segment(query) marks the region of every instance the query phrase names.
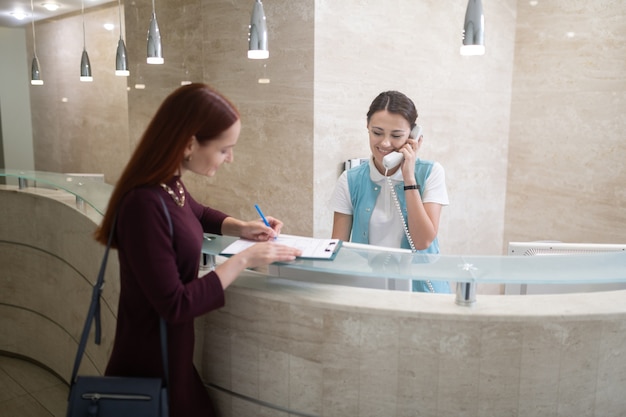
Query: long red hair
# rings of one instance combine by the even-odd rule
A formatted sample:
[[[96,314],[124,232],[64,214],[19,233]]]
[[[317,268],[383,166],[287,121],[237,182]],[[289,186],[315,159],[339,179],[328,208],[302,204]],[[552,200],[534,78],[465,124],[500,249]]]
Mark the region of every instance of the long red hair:
[[[140,186],[155,185],[170,179],[178,172],[184,157],[185,148],[194,135],[201,145],[211,140],[230,127],[240,118],[239,112],[229,100],[206,84],[194,83],[177,88],[165,99],[149,124],[117,183],[110,198],[104,217],[94,236],[99,243],[106,244],[113,225],[114,218],[123,197],[131,190]],[[115,238],[113,238],[112,247],[116,247]]]

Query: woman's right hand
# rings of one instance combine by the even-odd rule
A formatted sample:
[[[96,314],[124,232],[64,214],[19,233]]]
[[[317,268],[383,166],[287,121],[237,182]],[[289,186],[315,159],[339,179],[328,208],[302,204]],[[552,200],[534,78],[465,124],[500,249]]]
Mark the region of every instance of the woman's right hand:
[[[276,262],[285,262],[295,260],[297,256],[301,255],[301,250],[296,248],[277,243],[270,240],[271,241],[257,243],[239,253],[232,257],[239,256],[245,257],[246,268],[253,268],[267,265]]]
[[[222,288],[226,289],[238,276],[241,272],[247,268],[253,268],[267,265],[276,262],[286,262],[295,260],[297,256],[301,255],[301,250],[271,241],[257,243],[233,256],[221,264],[216,267],[215,271],[222,284]]]

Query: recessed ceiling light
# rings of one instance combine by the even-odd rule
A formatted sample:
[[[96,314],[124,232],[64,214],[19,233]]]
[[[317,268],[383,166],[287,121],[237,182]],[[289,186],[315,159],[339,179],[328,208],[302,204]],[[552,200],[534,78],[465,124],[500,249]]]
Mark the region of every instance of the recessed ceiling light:
[[[49,11],[55,11],[59,9],[60,7],[60,5],[56,3],[46,2],[47,3],[42,3],[42,6]]]
[[[115,28],[115,25],[111,23],[106,23],[103,25],[106,30],[111,31]]]
[[[18,20],[23,20],[28,16],[30,15],[25,12],[20,10],[16,10],[12,12],[9,14]]]
[[[536,0],[530,0],[529,2],[530,6],[534,6],[533,7],[538,5],[538,1]]]

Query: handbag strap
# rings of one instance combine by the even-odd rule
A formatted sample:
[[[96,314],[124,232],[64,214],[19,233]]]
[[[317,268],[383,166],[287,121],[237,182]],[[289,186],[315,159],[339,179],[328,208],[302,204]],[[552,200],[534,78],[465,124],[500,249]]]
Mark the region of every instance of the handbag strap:
[[[169,373],[168,360],[167,337],[167,331],[166,324],[164,319],[160,317],[160,332],[161,348],[162,358],[164,377],[164,385],[165,387],[169,386]],[[157,193],[162,204],[166,217],[168,221],[170,232],[170,236],[173,241],[174,232],[172,220],[168,209],[161,195],[162,194]]]
[[[99,345],[101,340],[100,300],[104,283],[104,277],[109,254],[117,219],[117,214],[116,212],[111,228],[102,260],[96,283],[93,287],[91,301],[79,344],[70,381],[71,386],[75,383],[84,353],[92,322],[95,320],[95,343]],[[167,329],[165,320],[160,316],[160,340],[164,377],[164,387],[169,386],[169,374],[167,344]],[[170,236],[173,237],[173,225],[169,211],[161,195],[159,195],[169,226],[170,232]]]

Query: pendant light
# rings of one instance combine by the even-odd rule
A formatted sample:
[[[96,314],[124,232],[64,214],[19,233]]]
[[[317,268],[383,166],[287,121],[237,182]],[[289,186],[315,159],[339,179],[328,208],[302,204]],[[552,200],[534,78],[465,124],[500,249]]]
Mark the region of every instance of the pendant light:
[[[161,38],[156,16],[155,5],[155,0],[152,0],[152,16],[148,32],[147,39],[147,64],[163,64],[164,60],[162,51],[162,47]]]
[[[127,53],[124,41],[122,37],[122,19],[121,4],[121,0],[118,0],[118,7],[120,27],[120,37],[118,43],[116,55],[116,67],[115,76],[130,76]]]
[[[485,55],[484,36],[484,18],[481,0],[468,0],[464,23],[463,44],[460,49],[460,54],[468,56],[473,55]]]
[[[251,22],[249,28],[248,39],[249,43],[248,58],[253,59],[266,59],[269,57],[267,28],[266,23],[266,18],[261,0],[256,0],[254,6],[251,18]]]
[[[43,85],[44,83],[41,77],[40,67],[39,62],[36,51],[35,25],[35,21],[33,0],[31,0],[31,14],[32,20],[33,42],[33,58],[31,66],[31,85]]]
[[[81,0],[82,15],[83,23],[82,21],[83,29],[83,50],[81,59],[80,72],[80,81],[85,82],[92,82],[93,80],[89,58],[86,49],[85,19],[84,14],[84,0]]]

